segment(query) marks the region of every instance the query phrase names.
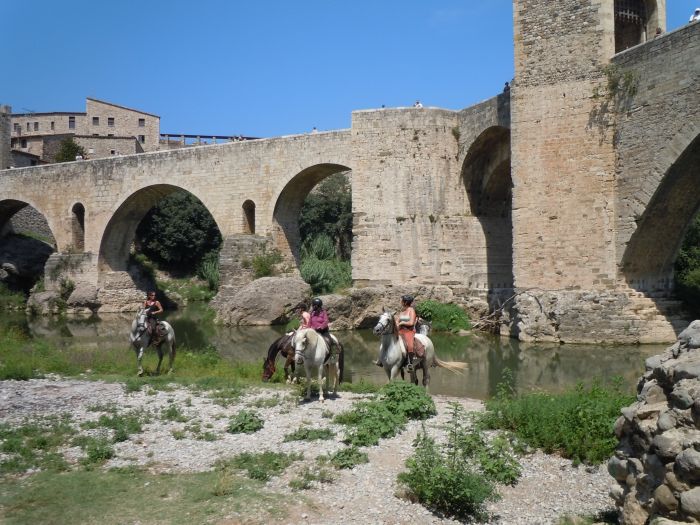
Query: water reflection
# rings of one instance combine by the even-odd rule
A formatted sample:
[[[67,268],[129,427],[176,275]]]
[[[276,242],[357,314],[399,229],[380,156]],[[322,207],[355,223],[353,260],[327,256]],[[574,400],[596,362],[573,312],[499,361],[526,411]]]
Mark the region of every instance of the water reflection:
[[[438,368],[431,371],[431,393],[483,399],[493,395],[506,367],[514,373],[517,391],[522,392],[537,390],[557,392],[581,382],[606,381],[619,375],[631,391],[643,369],[645,357],[662,352],[666,345],[618,346],[530,344],[483,334],[460,337],[449,334],[432,334],[438,356],[444,361],[466,361],[469,366],[461,376]],[[261,362],[270,343],[282,334],[282,327],[222,327],[214,325],[207,310],[195,305],[166,315],[177,333],[179,350],[195,351],[214,346],[224,358],[232,361]],[[10,327],[24,332],[34,339],[45,339],[62,348],[92,347],[107,351],[125,351],[129,349],[128,334],[133,316],[125,314],[104,315],[100,320],[81,320],[40,318],[28,319],[22,316],[6,315],[3,321],[3,329]],[[382,385],[386,380],[384,371],[371,363],[377,356],[380,341],[368,330],[336,332],[346,350],[346,381],[356,382],[361,379]]]

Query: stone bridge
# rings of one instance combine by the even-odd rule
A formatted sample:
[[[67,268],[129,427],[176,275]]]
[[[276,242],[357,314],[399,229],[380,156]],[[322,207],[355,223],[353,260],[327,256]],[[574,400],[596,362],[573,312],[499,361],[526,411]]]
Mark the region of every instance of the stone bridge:
[[[180,188],[193,194],[209,209],[225,240],[221,258],[223,283],[235,286],[242,259],[264,245],[278,248],[292,263],[299,260],[299,210],[306,195],[321,180],[336,172],[351,171],[353,218],[352,274],[355,286],[413,284],[449,286],[458,301],[475,295],[489,300],[493,309],[503,306],[504,331],[527,340],[590,341],[663,341],[675,338],[682,314],[670,297],[674,263],[684,232],[700,207],[699,76],[700,24],[693,24],[617,54],[610,50],[611,30],[604,27],[603,0],[588,0],[582,16],[591,16],[591,23],[559,26],[543,31],[542,22],[556,7],[547,2],[515,1],[516,76],[510,91],[458,112],[428,107],[354,111],[350,129],[11,170],[0,171],[0,228],[21,208],[30,205],[44,215],[55,238],[59,254],[78,254],[80,270],[75,278],[107,291],[123,278],[136,227],[148,210],[162,197]],[[624,93],[614,82],[630,81]]]

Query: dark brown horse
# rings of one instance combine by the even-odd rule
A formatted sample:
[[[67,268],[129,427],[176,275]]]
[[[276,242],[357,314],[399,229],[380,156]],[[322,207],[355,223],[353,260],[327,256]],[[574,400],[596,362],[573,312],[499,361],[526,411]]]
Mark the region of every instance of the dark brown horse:
[[[263,367],[262,380],[266,382],[272,377],[276,370],[275,362],[278,354],[286,358],[284,367],[285,377],[285,381],[289,383],[293,381],[295,369],[295,353],[291,343],[294,332],[290,332],[275,340],[269,347],[267,356],[264,360]]]

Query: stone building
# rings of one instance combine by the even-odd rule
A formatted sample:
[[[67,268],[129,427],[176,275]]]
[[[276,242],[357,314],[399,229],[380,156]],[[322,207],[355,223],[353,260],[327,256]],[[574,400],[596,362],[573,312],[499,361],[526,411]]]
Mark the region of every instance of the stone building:
[[[12,150],[34,155],[45,162],[52,162],[61,142],[70,136],[84,149],[90,159],[160,150],[160,117],[149,113],[92,98],[86,98],[86,112],[15,113],[11,115],[11,146]]]

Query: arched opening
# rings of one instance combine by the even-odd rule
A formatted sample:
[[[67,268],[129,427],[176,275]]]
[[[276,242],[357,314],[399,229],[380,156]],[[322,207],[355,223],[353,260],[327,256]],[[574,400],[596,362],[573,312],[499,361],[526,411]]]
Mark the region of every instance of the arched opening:
[[[465,157],[462,170],[462,181],[466,190],[471,213],[480,223],[484,233],[486,258],[485,268],[486,282],[472,282],[471,286],[477,288],[485,286],[490,290],[513,288],[512,261],[512,191],[510,137],[510,130],[500,126],[493,126],[483,131],[472,144]]]
[[[101,280],[109,272],[123,272],[129,270],[130,257],[137,253],[145,254],[162,269],[174,273],[190,274],[195,271],[203,256],[219,247],[221,240],[219,229],[210,213],[196,196],[177,186],[161,184],[140,189],[124,200],[109,221],[102,236],[98,261],[98,266]]]
[[[673,289],[674,266],[685,234],[700,209],[700,194],[697,187],[700,176],[700,134],[690,143],[668,170],[648,204],[643,214],[636,220],[637,226],[626,247],[621,262],[621,273],[630,287],[655,296],[669,296]]]
[[[614,0],[614,7],[615,35],[615,52],[618,53],[641,43],[645,42],[654,35],[657,27],[659,27],[657,8],[655,0]]]
[[[243,218],[243,233],[248,234],[255,235],[255,203],[251,200],[247,200],[242,204]]]
[[[72,245],[75,251],[82,253],[84,250],[84,232],[85,210],[84,206],[80,203],[75,203],[70,211],[72,212],[71,219]]]
[[[56,240],[44,215],[28,203],[23,201],[8,199],[0,201],[0,285],[11,291],[28,293],[32,286],[43,277],[45,264],[50,255],[56,251]]]
[[[312,286],[315,292],[321,293],[333,289],[333,283],[345,282],[348,286],[351,281],[352,208],[350,184],[351,171],[348,167],[336,164],[319,164],[301,171],[290,180],[279,195],[273,213],[273,246],[299,267],[302,275]],[[325,279],[333,273],[333,279]]]

